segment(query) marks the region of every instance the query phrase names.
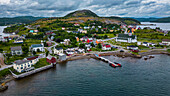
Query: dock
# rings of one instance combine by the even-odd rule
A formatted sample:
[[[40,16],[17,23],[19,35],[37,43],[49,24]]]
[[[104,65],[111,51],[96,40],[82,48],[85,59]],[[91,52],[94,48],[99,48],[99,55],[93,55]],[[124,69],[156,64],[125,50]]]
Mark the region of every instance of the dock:
[[[117,67],[122,67],[122,65],[118,63],[114,62],[111,61],[105,58],[98,55],[99,54],[94,54],[97,59],[98,57],[98,59],[103,61],[107,63],[112,67],[116,68]]]

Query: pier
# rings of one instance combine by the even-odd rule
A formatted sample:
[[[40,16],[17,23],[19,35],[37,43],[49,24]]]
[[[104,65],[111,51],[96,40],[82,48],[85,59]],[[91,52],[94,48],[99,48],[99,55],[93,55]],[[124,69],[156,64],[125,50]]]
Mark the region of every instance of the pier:
[[[116,68],[117,67],[122,67],[122,65],[116,62],[112,62],[109,60],[105,58],[98,55],[99,54],[94,54],[97,59],[98,57],[98,59],[103,61],[107,63],[112,67]]]

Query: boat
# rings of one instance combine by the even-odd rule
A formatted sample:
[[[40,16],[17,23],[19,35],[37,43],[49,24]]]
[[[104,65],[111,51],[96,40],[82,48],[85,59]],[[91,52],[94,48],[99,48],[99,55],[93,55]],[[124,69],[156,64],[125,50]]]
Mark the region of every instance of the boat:
[[[115,68],[117,67],[113,64],[108,64],[112,67]]]
[[[118,64],[118,67],[122,67],[122,65],[120,63],[114,62],[117,66]]]

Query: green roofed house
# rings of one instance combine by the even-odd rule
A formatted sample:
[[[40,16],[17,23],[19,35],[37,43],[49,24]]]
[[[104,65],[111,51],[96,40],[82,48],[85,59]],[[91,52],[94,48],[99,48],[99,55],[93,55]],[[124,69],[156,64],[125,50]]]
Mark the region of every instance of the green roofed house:
[[[37,52],[38,50],[42,52],[44,52],[45,51],[43,43],[41,44],[35,44],[31,45],[30,50]]]
[[[136,35],[132,35],[131,33],[127,34],[118,34],[118,36],[116,38],[116,42],[123,42],[132,43],[136,43],[137,41],[137,36]]]

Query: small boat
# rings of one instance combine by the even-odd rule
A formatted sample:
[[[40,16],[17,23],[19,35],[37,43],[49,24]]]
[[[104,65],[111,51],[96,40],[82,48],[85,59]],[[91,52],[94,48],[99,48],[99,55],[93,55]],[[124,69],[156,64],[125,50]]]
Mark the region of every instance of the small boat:
[[[113,64],[108,64],[112,67],[115,68],[117,67]]]
[[[118,64],[118,67],[122,67],[122,65],[120,63],[114,62],[117,66]]]

